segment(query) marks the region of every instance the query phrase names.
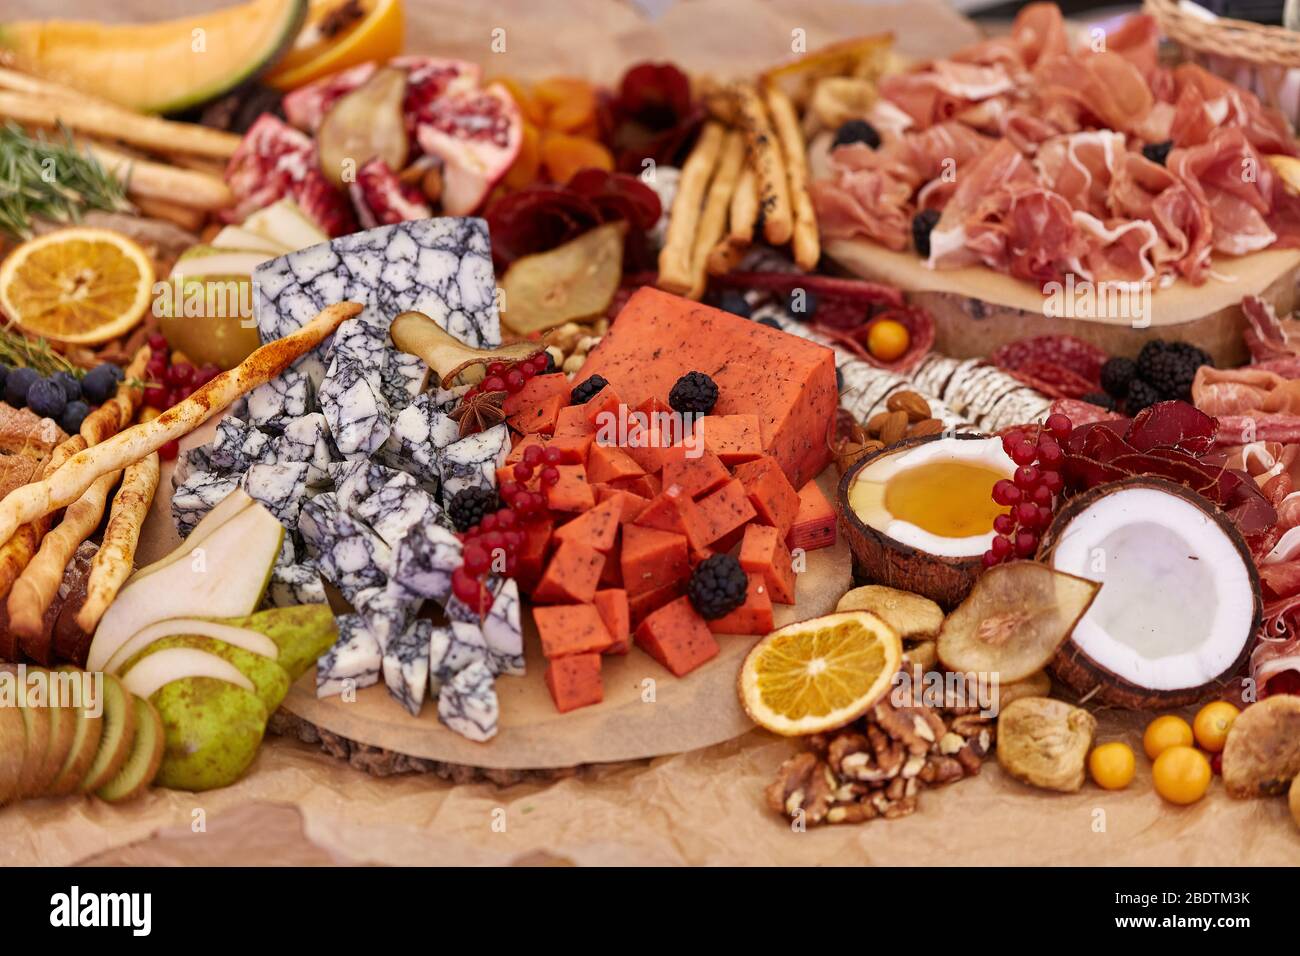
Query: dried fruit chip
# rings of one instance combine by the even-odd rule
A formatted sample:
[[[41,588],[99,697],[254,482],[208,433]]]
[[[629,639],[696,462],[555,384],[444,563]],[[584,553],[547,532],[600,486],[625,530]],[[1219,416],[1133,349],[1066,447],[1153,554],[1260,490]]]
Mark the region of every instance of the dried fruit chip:
[[[621,280],[624,236],[628,226],[623,222],[614,222],[596,228],[548,252],[524,257],[513,264],[502,280],[504,295],[502,319],[516,333],[523,334],[548,329],[570,321],[604,313],[611,302]]]
[[[608,171],[613,170],[613,159],[608,150],[600,143],[583,137],[554,132],[544,134],[541,146],[542,163],[549,178],[558,183],[566,183],[580,170],[592,168]]]
[[[1094,582],[1057,571],[1032,561],[1016,561],[993,567],[982,574],[965,600],[946,618],[938,638],[939,658],[950,671],[997,673],[1002,683],[1020,681],[1046,666],[1090,606],[1100,586]]]
[[[1230,796],[1241,798],[1284,794],[1292,779],[1300,775],[1300,697],[1278,693],[1248,707],[1233,721],[1222,754],[1222,769],[1225,786]]]
[[[835,611],[865,610],[875,614],[896,630],[902,640],[918,640],[936,635],[943,623],[944,615],[938,604],[923,596],[881,585],[867,585],[850,590],[840,598]]]
[[[536,342],[518,342],[491,349],[477,349],[456,339],[439,326],[428,316],[416,311],[409,311],[396,316],[390,328],[390,334],[396,347],[400,350],[419,357],[438,374],[443,387],[449,387],[462,372],[473,366],[485,366],[492,362],[518,362],[537,354],[543,345]]]
[[[352,180],[351,174],[374,157],[381,158],[390,170],[401,170],[405,165],[409,147],[403,108],[407,79],[406,71],[394,68],[385,68],[378,71],[360,87],[339,99],[326,114],[317,133],[319,160],[322,171],[334,185],[341,187]]]
[[[1085,776],[1084,768],[1096,728],[1096,719],[1086,711],[1061,701],[1040,697],[1028,697],[1015,701],[1000,711],[997,728],[997,756],[1000,766],[1013,777],[1032,786],[1063,792],[1073,792],[1081,789]]]

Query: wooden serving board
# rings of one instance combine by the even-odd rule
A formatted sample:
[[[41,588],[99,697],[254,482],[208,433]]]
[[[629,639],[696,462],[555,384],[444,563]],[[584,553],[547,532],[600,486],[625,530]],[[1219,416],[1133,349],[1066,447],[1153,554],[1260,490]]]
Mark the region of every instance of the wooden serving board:
[[[1241,335],[1246,323],[1239,305],[1245,295],[1256,295],[1273,304],[1283,314],[1297,306],[1297,279],[1300,275],[1300,249],[1267,250],[1242,257],[1215,256],[1212,275],[1200,287],[1180,280],[1150,295],[1149,326],[1137,329],[1128,314],[1062,318],[1048,317],[1044,312],[1045,296],[1036,285],[981,267],[946,270],[932,270],[913,252],[896,252],[865,240],[831,240],[824,245],[825,256],[845,270],[864,279],[892,284],[902,289],[914,303],[927,309],[936,321],[936,351],[958,358],[983,357],[1010,341],[1033,335],[1068,333],[1095,344],[1113,355],[1135,355],[1146,341],[1155,338],[1189,340],[1209,352],[1221,367],[1243,364],[1248,358]]]

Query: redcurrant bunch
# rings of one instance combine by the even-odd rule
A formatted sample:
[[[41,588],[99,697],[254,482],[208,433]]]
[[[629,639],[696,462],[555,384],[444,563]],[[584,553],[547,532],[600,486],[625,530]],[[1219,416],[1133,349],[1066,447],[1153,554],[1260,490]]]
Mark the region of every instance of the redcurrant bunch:
[[[1057,413],[1049,416],[1044,424],[1031,429],[1014,429],[1003,435],[1003,449],[1017,466],[1012,478],[997,481],[992,488],[992,501],[1009,509],[997,516],[992,524],[996,535],[983,557],[983,566],[989,568],[1012,558],[1028,558],[1036,552],[1042,534],[1051,523],[1055,501],[1063,486],[1061,471],[1065,455],[1060,445],[1068,439],[1073,429],[1072,422],[1064,415]]]
[[[477,385],[472,387],[461,399],[468,398],[481,393],[504,392],[515,394],[522,390],[529,380],[546,371],[550,363],[549,356],[544,350],[526,359],[511,363],[495,361],[487,365],[484,379]]]
[[[166,338],[160,333],[154,333],[146,340],[151,353],[144,372],[147,383],[143,391],[143,404],[159,411],[163,411],[177,404],[218,375],[221,370],[216,365],[210,364],[196,367],[187,361],[172,362],[170,349]],[[162,460],[171,460],[177,457],[179,449],[179,441],[172,440],[160,447],[159,453]]]

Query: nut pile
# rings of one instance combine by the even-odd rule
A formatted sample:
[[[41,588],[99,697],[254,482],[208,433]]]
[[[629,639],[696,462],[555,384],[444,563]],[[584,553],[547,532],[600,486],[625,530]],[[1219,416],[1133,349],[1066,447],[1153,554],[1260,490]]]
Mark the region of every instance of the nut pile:
[[[794,818],[802,809],[806,825],[854,823],[877,818],[894,819],[914,813],[922,788],[940,786],[979,772],[981,763],[992,752],[995,740],[995,721],[981,716],[978,707],[895,707],[886,697],[860,720],[831,733],[809,736],[810,750],[786,760],[765,792],[768,805],[775,812]]]
[[[549,343],[546,350],[555,362],[555,366],[565,373],[570,374],[579,371],[585,362],[588,354],[599,342],[608,329],[608,319],[601,318],[590,324],[580,324],[572,321],[560,326],[547,336]]]
[[[863,457],[910,437],[920,437],[937,434],[944,430],[944,422],[932,416],[930,405],[924,397],[915,391],[899,390],[888,397],[885,410],[871,417],[864,425],[855,421],[845,412],[836,426],[836,436],[831,446],[836,466],[841,474]]]

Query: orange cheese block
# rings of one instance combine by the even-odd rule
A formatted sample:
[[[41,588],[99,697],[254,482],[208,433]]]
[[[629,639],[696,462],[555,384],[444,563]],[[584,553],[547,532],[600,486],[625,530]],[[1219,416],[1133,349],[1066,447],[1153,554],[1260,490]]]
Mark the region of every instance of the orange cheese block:
[[[745,529],[739,556],[740,566],[753,578],[765,580],[772,600],[785,604],[795,604],[796,580],[791,553],[776,528],[751,522]]]
[[[662,489],[662,483],[657,475],[651,474],[647,474],[636,477],[619,479],[609,483],[610,487],[631,492],[648,500],[652,499],[658,495]]]
[[[696,498],[715,490],[731,479],[731,475],[717,455],[706,449],[698,457],[691,457],[684,454],[671,457],[665,461],[662,472],[662,479],[665,489],[675,485],[692,498]]]
[[[620,508],[619,524],[633,523],[649,503],[649,500],[631,492],[608,485],[593,484],[599,503],[608,500],[618,501]]]
[[[800,549],[807,551],[834,545],[836,540],[836,515],[834,509],[821,490],[814,482],[809,482],[798,491],[799,505],[794,523],[787,537],[787,543],[791,550]]]
[[[764,450],[760,435],[759,419],[757,415],[747,414],[737,414],[728,416],[710,415],[702,417],[696,424],[696,435],[702,438],[705,450],[714,453],[725,465],[735,465],[761,457]]]
[[[720,649],[706,622],[695,610],[688,598],[682,597],[661,607],[645,618],[637,628],[635,636],[636,644],[677,677],[681,677],[716,656]]]
[[[574,654],[600,653],[609,648],[613,641],[596,607],[589,603],[533,607],[533,614],[538,631],[544,656],[548,658],[558,658]]]
[[[608,385],[578,408],[582,409],[593,432],[611,434],[616,433],[620,416],[619,412],[624,402],[612,385]]]
[[[503,404],[507,422],[514,430],[527,434],[553,432],[560,410],[568,404],[570,388],[565,376],[561,374],[536,376],[526,382],[519,392],[508,395]]]
[[[572,512],[584,512],[595,506],[595,494],[586,476],[585,468],[581,465],[558,465],[559,479],[555,484],[546,488],[546,495],[549,508],[555,511]]]
[[[546,437],[536,434],[530,434],[518,438],[514,443],[506,459],[506,466],[515,464],[523,460],[527,448],[534,445],[544,449],[549,445]]]
[[[614,642],[603,652],[609,654],[627,654],[630,646],[630,607],[626,590],[620,588],[597,590],[593,602]]]
[[[675,488],[669,487],[653,499],[636,520],[637,525],[659,529],[685,535],[692,550],[707,548],[710,523],[704,516],[699,506],[686,494]]]
[[[683,535],[636,525],[624,525],[620,556],[624,585],[631,596],[673,584],[690,575],[687,538]]]
[[[605,561],[605,555],[586,544],[570,540],[562,542],[552,555],[540,580],[533,591],[533,599],[540,603],[590,602],[594,596]]]
[[[774,629],[774,617],[771,595],[761,574],[751,574],[748,579],[746,599],[742,605],[724,616],[707,622],[709,629],[714,633],[723,634],[766,635]]]
[[[696,505],[705,526],[697,538],[691,540],[699,546],[708,545],[723,541],[729,535],[757,516],[740,480],[733,479],[716,491],[701,499]]]
[[[794,523],[799,507],[799,496],[776,461],[768,455],[753,461],[736,465],[733,476],[741,481],[760,521],[772,526],[778,530],[782,539],[786,537]]]
[[[629,594],[629,611],[630,625],[635,628],[647,615],[683,595],[685,580],[678,580],[664,586],[637,594]]]
[[[776,459],[796,489],[818,475],[830,460],[825,438],[839,402],[832,350],[753,321],[644,286],[630,298],[605,336],[589,356],[573,385],[596,374],[602,375],[628,403],[636,407],[654,397],[664,402],[677,379],[693,369],[709,375],[719,387],[719,396],[713,415],[758,415],[762,450]]]
[[[603,553],[608,553],[614,546],[618,532],[621,507],[618,501],[606,500],[564,525],[555,534],[555,538],[561,542],[571,541],[585,545]]]
[[[532,590],[541,577],[547,552],[552,538],[553,522],[549,517],[538,521],[525,522],[522,526],[525,538],[517,557],[516,577],[520,586],[526,591]]]
[[[558,711],[563,714],[581,707],[600,703],[603,699],[603,688],[601,680],[601,659],[598,653],[586,653],[562,657],[550,661],[544,675],[545,682]]]
[[[621,479],[638,477],[645,473],[643,468],[621,448],[609,445],[603,445],[596,441],[590,448],[586,465],[588,480],[594,484],[611,482]]]
[[[587,416],[587,408],[582,405],[565,405],[558,414],[554,432],[556,436],[566,435],[573,436],[594,435],[595,431]]]

